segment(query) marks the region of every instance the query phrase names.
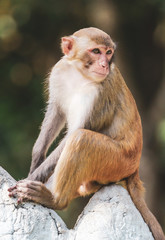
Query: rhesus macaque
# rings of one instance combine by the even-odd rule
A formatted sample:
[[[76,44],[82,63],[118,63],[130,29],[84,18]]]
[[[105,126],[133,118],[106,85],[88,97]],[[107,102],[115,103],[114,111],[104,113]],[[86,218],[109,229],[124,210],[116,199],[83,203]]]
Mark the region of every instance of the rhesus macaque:
[[[116,46],[108,34],[96,28],[86,28],[78,31],[72,35],[67,37],[63,37],[61,45],[64,56],[53,68],[50,74],[49,81],[49,98],[47,108],[39,136],[33,148],[31,168],[27,179],[20,181],[13,187],[9,189],[9,195],[18,198],[18,202],[30,200],[54,209],[62,209],[66,207],[72,199],[80,196],[84,196],[95,192],[103,185],[113,182],[117,182],[124,179],[126,183],[128,191],[134,203],[148,225],[153,235],[156,240],[161,240],[165,239],[163,232],[159,224],[147,207],[143,197],[143,186],[139,176],[139,166],[142,148],[142,133],[141,120],[133,97],[114,62],[113,58]],[[47,150],[66,124],[67,129],[67,133],[59,145],[50,155],[46,157]],[[50,190],[46,186],[50,179],[52,179]]]

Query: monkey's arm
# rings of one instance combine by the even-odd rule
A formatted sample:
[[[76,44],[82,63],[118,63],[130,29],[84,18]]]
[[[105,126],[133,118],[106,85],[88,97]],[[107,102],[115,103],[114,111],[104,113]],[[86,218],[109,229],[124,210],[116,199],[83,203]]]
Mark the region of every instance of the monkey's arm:
[[[65,119],[64,115],[59,108],[56,103],[53,102],[48,104],[47,110],[42,124],[40,133],[36,141],[32,151],[32,160],[29,175],[33,173],[36,168],[45,160],[47,151],[52,142],[59,133],[62,128],[63,128],[65,123]]]
[[[77,130],[77,129],[84,128],[84,123],[80,121],[77,120],[76,117],[74,119],[76,123],[76,127],[72,127],[72,130],[68,129],[68,131],[66,135],[62,140],[57,148],[53,151],[52,152],[45,160],[45,161],[40,164],[40,166],[38,166],[32,174],[28,176],[28,179],[31,180],[40,181],[44,183],[46,182],[53,172],[56,166],[62,152],[68,139],[73,133],[73,132]]]
[[[59,145],[45,160],[45,161],[41,163],[39,167],[34,170],[33,173],[28,176],[29,181],[30,180],[34,180],[44,182],[42,183],[46,182],[53,172],[56,165],[63,149],[65,145],[67,138],[68,137],[64,137],[64,138]]]
[[[72,129],[72,131],[68,132],[64,138],[62,140],[58,146],[45,160],[45,161],[40,164],[41,165],[37,167],[33,173],[28,176],[28,179],[31,180],[40,181],[44,183],[45,183],[52,174],[53,173],[58,161],[63,150],[68,139],[72,133],[78,129],[77,127],[76,129]]]

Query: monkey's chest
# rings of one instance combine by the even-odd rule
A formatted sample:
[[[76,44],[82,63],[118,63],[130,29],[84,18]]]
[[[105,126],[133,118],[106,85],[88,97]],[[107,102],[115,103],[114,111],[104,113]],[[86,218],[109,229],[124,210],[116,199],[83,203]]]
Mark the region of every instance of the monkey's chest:
[[[72,91],[72,94],[69,94],[66,99],[65,97],[65,102],[63,106],[65,108],[64,111],[66,114],[67,121],[68,125],[68,127],[71,131],[72,129],[74,130],[80,128],[84,128],[86,121],[88,121],[89,118],[94,106],[95,99],[97,95],[97,89],[92,87],[87,89],[85,87],[81,89],[76,89],[76,91]]]

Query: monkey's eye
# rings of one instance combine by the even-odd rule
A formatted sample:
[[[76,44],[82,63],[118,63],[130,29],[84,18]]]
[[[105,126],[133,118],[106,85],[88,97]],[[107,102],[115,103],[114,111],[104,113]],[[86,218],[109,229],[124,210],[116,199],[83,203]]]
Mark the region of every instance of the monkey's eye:
[[[91,51],[95,54],[100,54],[101,53],[99,49],[97,48],[96,48]]]
[[[112,50],[109,50],[105,53],[108,55],[112,54]]]

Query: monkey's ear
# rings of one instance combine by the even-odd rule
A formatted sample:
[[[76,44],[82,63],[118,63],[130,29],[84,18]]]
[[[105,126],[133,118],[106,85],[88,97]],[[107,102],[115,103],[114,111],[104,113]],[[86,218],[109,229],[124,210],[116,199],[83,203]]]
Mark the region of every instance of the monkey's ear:
[[[73,50],[74,40],[72,37],[63,37],[61,43],[62,52],[66,55],[70,55],[71,51]]]

